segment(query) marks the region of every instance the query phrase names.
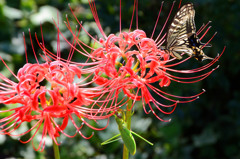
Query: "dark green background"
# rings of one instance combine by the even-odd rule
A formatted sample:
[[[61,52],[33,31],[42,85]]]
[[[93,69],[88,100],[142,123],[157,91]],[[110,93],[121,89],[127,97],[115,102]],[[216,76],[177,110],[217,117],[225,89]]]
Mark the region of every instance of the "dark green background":
[[[159,121],[151,114],[145,115],[140,106],[136,107],[135,114],[133,120],[133,130],[137,132],[155,144],[151,146],[136,137],[137,147],[137,154],[131,158],[180,159],[240,159],[240,93],[239,89],[240,71],[240,51],[239,47],[240,29],[240,1],[236,0],[197,0],[189,2],[194,2],[196,13],[195,19],[197,28],[211,19],[212,28],[203,40],[205,42],[217,31],[218,33],[211,43],[213,47],[204,50],[207,55],[214,57],[221,52],[224,46],[228,47],[216,66],[219,64],[220,68],[215,71],[206,79],[196,84],[181,84],[172,82],[171,86],[164,90],[176,95],[188,96],[200,92],[202,88],[208,90],[199,99],[191,103],[179,105],[173,114],[163,118],[172,118],[171,123],[164,123]],[[29,62],[35,62],[31,49],[28,34],[28,28],[30,28],[32,33],[37,32],[40,37],[39,21],[33,15],[40,14],[40,8],[47,5],[59,9],[62,14],[60,15],[65,21],[65,13],[69,14],[70,20],[72,24],[76,23],[72,17],[68,7],[68,2],[75,8],[78,18],[90,27],[90,32],[95,35],[96,27],[92,25],[93,19],[87,2],[75,0],[6,0],[0,0],[0,54],[16,74],[18,68],[23,66],[25,62],[24,50],[21,35],[25,31],[28,48]],[[121,141],[105,146],[99,144],[106,139],[118,133],[116,125],[113,120],[107,129],[101,132],[96,132],[92,139],[86,140],[78,136],[74,138],[63,138],[60,148],[61,157],[66,159],[85,158],[121,158],[122,152]],[[15,139],[8,136],[0,136],[0,158],[14,157],[17,158],[53,158],[52,147],[47,145],[45,152],[36,152],[32,150],[31,144],[22,144]],[[96,3],[101,23],[107,34],[112,33],[117,33],[119,30],[119,6],[118,1],[113,1],[101,0]],[[157,16],[161,1],[155,0],[139,0],[139,28],[144,30],[150,37]],[[43,30],[46,46],[52,51],[52,42],[56,40],[56,30],[51,21],[47,22],[43,22]],[[122,28],[128,28],[129,26],[133,5],[133,1],[123,0],[122,5]],[[159,31],[169,12],[172,1],[166,1],[164,5],[157,31]],[[190,69],[202,65],[207,62],[200,63],[195,60],[190,60],[181,67]],[[77,54],[72,61],[81,61],[81,57]],[[179,2],[177,1],[174,9],[173,14],[177,12],[177,6]],[[1,62],[1,72],[7,72]],[[88,43],[90,40],[85,37],[79,37]],[[86,129],[85,134],[88,135],[92,132]],[[67,48],[62,53],[63,56],[67,54]],[[61,28],[65,34],[66,27]],[[41,53],[38,49],[36,44],[36,52]],[[183,0],[183,4],[189,1]],[[14,8],[19,11],[10,10]],[[22,16],[18,17],[20,11]]]

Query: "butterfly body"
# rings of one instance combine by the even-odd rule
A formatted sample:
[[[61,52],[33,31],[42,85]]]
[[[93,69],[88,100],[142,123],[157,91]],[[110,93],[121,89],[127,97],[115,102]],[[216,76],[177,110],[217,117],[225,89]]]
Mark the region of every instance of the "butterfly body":
[[[165,51],[175,58],[180,59],[182,58],[181,54],[184,53],[188,55],[193,57],[199,61],[201,61],[207,59],[213,59],[205,55],[202,49],[205,44],[200,41],[196,34],[196,29],[194,19],[195,15],[195,11],[192,3],[188,3],[181,7],[174,17],[172,22],[168,30],[166,42],[166,47]],[[205,46],[209,46],[211,45],[207,45]]]

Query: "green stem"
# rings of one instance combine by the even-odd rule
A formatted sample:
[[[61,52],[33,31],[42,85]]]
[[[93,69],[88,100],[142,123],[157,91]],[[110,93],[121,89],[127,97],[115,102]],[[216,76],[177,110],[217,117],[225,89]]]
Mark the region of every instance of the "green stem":
[[[54,154],[54,158],[56,159],[60,159],[59,148],[59,147],[54,141],[53,139],[53,144]]]
[[[129,99],[126,111],[125,122],[127,123],[127,127],[130,131],[131,126],[131,122],[132,110],[131,111],[132,103],[132,99]],[[129,157],[129,152],[126,146],[124,144],[123,151],[123,159],[128,159]]]

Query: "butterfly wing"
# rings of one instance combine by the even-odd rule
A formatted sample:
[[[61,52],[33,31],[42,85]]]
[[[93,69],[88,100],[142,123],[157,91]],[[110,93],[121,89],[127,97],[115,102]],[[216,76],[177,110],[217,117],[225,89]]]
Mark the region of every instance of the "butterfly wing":
[[[200,41],[196,34],[196,29],[194,19],[195,15],[195,11],[192,3],[188,3],[181,7],[177,13],[174,17],[167,34],[167,40],[166,52],[170,54],[172,56],[178,59],[182,59],[181,53],[185,53],[193,57],[199,61],[202,61],[206,59],[213,59],[213,58],[206,56],[203,51],[203,46],[212,46],[210,45],[206,45]]]
[[[174,17],[172,22],[169,28],[167,35],[167,45],[166,47],[172,56],[177,58],[180,59],[182,58],[180,54],[183,52],[187,53],[188,54],[192,54],[193,51],[189,48],[189,45],[188,38],[192,35],[196,33],[196,29],[194,21],[195,13],[195,11],[192,3],[188,3],[181,7]]]

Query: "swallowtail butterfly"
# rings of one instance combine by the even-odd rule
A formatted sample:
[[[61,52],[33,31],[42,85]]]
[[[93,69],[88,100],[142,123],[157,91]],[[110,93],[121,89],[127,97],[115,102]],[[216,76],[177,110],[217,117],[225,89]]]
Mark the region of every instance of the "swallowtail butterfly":
[[[207,59],[214,59],[205,55],[202,49],[202,48],[205,44],[200,41],[196,34],[196,29],[194,20],[195,12],[192,2],[187,4],[183,5],[179,10],[174,17],[172,22],[168,30],[167,35],[166,43],[166,47],[165,51],[168,53],[172,56],[178,59],[180,59],[183,57],[179,54],[185,53],[193,57],[199,61],[201,61]],[[210,43],[209,45],[205,46],[211,47]]]

